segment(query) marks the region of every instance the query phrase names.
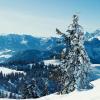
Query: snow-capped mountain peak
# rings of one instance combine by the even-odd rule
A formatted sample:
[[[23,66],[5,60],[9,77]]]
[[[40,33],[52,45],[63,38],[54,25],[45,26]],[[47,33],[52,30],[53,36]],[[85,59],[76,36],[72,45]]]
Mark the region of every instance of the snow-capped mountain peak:
[[[90,33],[86,32],[85,35],[85,41],[90,41],[94,39],[94,38],[98,38],[96,39],[100,40],[100,30],[99,29],[97,30],[92,33]]]

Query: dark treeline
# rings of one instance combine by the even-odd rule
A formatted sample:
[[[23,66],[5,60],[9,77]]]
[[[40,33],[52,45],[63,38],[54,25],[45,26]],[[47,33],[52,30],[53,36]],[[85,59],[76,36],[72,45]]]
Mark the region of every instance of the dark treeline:
[[[0,73],[0,85],[1,85],[3,89],[4,90],[0,91],[0,97],[5,98],[5,97],[12,98],[24,98],[22,99],[29,98],[36,98],[47,95],[52,93],[57,92],[60,90],[61,86],[60,77],[61,79],[62,73],[60,69],[60,66],[56,66],[49,64],[51,65],[44,65],[44,63],[42,62],[38,62],[40,63],[29,64],[22,67],[21,66],[22,70],[23,71],[27,74],[19,73],[13,73],[6,75],[1,72]],[[7,91],[9,92],[4,92]]]

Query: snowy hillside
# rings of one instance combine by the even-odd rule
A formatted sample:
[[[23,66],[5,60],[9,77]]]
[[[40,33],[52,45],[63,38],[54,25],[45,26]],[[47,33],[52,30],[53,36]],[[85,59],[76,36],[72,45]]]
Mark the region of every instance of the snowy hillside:
[[[13,93],[17,94],[20,96],[22,92],[21,91],[25,82],[26,82],[29,86],[32,82],[34,78],[37,83],[37,87],[38,87],[41,94],[37,100],[80,100],[80,97],[82,97],[82,100],[99,100],[100,96],[99,96],[100,86],[99,87],[100,81],[100,56],[100,37],[98,34],[99,30],[97,33],[87,34],[87,40],[84,45],[92,63],[94,63],[92,66],[92,72],[90,73],[91,77],[92,83],[94,86],[94,88],[90,90],[86,91],[80,91],[82,92],[76,91],[75,91],[67,95],[68,94],[62,95],[57,95],[56,92],[58,91],[55,91],[59,85],[53,78],[52,76],[55,76],[54,79],[56,78],[57,65],[61,64],[61,62],[59,61],[61,54],[62,49],[66,47],[65,46],[62,42],[62,44],[57,43],[58,39],[58,38],[51,37],[52,38],[39,38],[28,35],[17,35],[11,34],[4,36],[0,36],[0,66],[4,66],[5,67],[0,67],[0,77],[1,75],[0,82],[0,92],[1,94],[3,90],[7,91],[10,93],[12,93],[10,97],[7,92],[6,94],[4,91],[5,95],[5,99],[6,97],[10,98],[15,98],[13,95]],[[50,95],[46,96],[45,92],[43,90],[45,86],[46,89],[46,84],[48,84],[48,90]],[[48,72],[52,72],[53,74],[54,75],[50,76],[51,73]],[[60,41],[62,38],[59,38]],[[50,79],[47,78],[49,77]],[[11,82],[8,81],[10,80]]]
[[[100,93],[99,95],[100,89],[100,64],[93,64],[91,65],[92,67],[92,71],[91,72],[92,76],[92,80],[94,80],[90,83],[95,87],[92,89],[83,91],[79,91],[75,90],[75,91],[69,94],[61,95],[57,95],[56,93],[54,94],[49,95],[44,97],[42,97],[36,100],[80,100],[81,97],[81,100],[100,100]],[[47,65],[51,64],[55,65],[59,65],[60,64],[58,60],[46,60],[43,62]],[[31,99],[29,100],[33,100],[35,99]]]
[[[98,38],[96,39],[100,40],[100,29],[97,30],[91,33],[87,32],[85,34],[85,41],[91,41],[95,38]]]
[[[94,86],[94,88],[86,91],[79,91],[75,90],[75,91],[69,94],[61,95],[54,94],[40,98],[41,99],[36,99],[39,100],[81,100],[79,99],[84,100],[100,100],[100,64],[93,64],[92,67],[93,65],[92,71],[94,78],[93,80],[95,80],[90,83]]]
[[[92,71],[94,74],[93,73],[94,79],[95,80],[90,83],[94,86],[94,88],[89,90],[83,91],[79,91],[75,90],[75,91],[69,94],[61,95],[57,95],[56,93],[46,96],[36,99],[24,99],[27,100],[100,100],[100,65],[96,64],[97,65],[91,65],[93,66]],[[11,100],[6,98],[4,98],[6,99],[2,98],[0,100]]]
[[[3,49],[5,50],[0,50],[0,63],[3,63],[5,60],[10,58],[11,56],[12,58],[12,54],[14,51],[7,49]]]
[[[60,63],[60,61],[58,60],[44,60],[44,64],[47,65],[51,64],[55,65],[59,65]]]
[[[57,55],[60,53],[65,46],[63,43],[61,44],[57,42],[63,41],[61,40],[64,38],[60,37],[62,38],[52,37],[48,38],[44,37],[46,38],[40,37],[41,38],[30,36],[32,35],[24,35],[13,34],[9,34],[2,36],[0,34],[0,63],[6,62],[6,61],[11,63],[12,62],[17,62],[21,61],[24,62],[22,61],[29,63],[34,61],[34,57],[36,61],[40,59],[40,60],[42,59],[44,60],[53,58],[54,55],[55,57],[59,59]],[[86,40],[84,45],[85,45],[86,50],[90,58],[92,63],[98,63],[99,65],[100,61],[100,52],[99,54],[100,50],[99,48],[100,46],[100,30],[96,30],[96,31],[92,33],[88,33],[88,31],[85,35]]]
[[[69,94],[61,95],[54,94],[41,98],[36,100],[100,100],[100,92],[99,94],[100,90],[100,79],[97,80],[92,82],[92,83],[94,86],[95,87],[91,90],[85,91],[78,92],[80,91],[75,91]]]
[[[22,71],[18,71],[11,69],[3,67],[0,67],[0,72],[1,72],[6,75],[8,74],[15,73],[21,73],[25,74],[26,73]]]

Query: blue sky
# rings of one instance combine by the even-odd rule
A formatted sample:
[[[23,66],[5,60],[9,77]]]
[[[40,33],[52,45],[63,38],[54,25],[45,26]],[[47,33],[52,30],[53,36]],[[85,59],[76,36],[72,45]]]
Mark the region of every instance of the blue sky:
[[[0,33],[8,33],[13,32],[21,34],[22,33],[28,33],[32,34],[36,36],[55,36],[55,30],[57,26],[60,30],[64,32],[67,30],[67,26],[71,23],[72,17],[72,15],[76,13],[77,12],[79,13],[80,21],[79,21],[82,26],[83,26],[85,31],[89,31],[91,32],[99,28],[100,28],[100,0],[0,0]]]

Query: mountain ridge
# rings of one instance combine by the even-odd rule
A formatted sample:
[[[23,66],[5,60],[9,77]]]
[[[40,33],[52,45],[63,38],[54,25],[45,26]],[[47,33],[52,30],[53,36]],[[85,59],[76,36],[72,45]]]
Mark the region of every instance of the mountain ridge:
[[[48,38],[44,37],[38,38],[40,37],[36,37],[29,35],[25,34],[27,35],[11,34],[7,34],[9,35],[0,35],[0,53],[1,51],[0,58],[1,61],[0,62],[3,62],[3,60],[7,62],[9,62],[7,61],[13,62],[12,59],[15,60],[14,63],[17,59],[18,60],[17,62],[21,60],[22,61],[27,61],[29,57],[30,58],[28,62],[31,63],[35,57],[38,59],[52,59],[54,55],[55,56],[58,58],[57,54],[58,55],[60,55],[60,53],[65,46],[63,43],[59,43],[59,41],[62,41],[62,37],[56,38],[58,37],[50,37]],[[96,30],[95,33],[87,33],[83,36],[85,36],[85,40],[84,45],[87,52],[90,58],[92,63],[100,63],[99,58],[100,60],[100,53],[99,55],[100,49],[100,40],[98,38],[100,35],[100,30]],[[11,51],[7,53],[6,50]],[[3,50],[3,54],[2,52]],[[37,57],[36,55],[37,53]]]

